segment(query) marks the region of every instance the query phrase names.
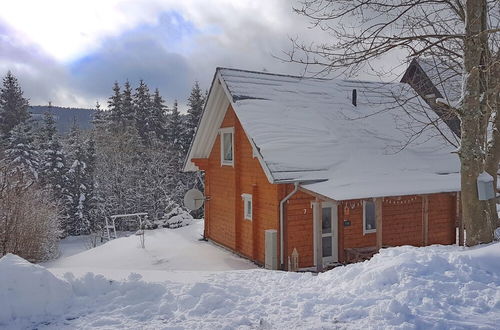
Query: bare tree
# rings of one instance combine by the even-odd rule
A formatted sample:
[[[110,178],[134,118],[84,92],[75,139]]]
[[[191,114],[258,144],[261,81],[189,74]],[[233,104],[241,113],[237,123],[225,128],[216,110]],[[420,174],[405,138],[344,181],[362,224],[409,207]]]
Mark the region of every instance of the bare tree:
[[[38,186],[29,176],[18,169],[14,171],[4,161],[0,161],[0,256],[10,253],[16,254],[32,262],[37,262],[49,259],[57,254],[57,242],[60,234],[59,227],[60,210],[58,204],[54,201],[50,192]]]
[[[500,55],[499,51],[500,35],[500,2],[496,0],[412,0],[408,1],[388,0],[302,0],[295,12],[310,19],[314,27],[323,31],[329,35],[331,42],[326,44],[304,44],[293,38],[293,49],[288,53],[290,61],[303,64],[307,73],[326,74],[340,69],[352,74],[381,57],[402,53],[408,58],[419,56],[437,57],[463,72],[463,89],[461,102],[454,104],[444,103],[440,105],[458,116],[461,122],[461,142],[459,152],[461,167],[462,201],[462,213],[467,233],[467,246],[492,241],[494,225],[498,222],[494,201],[478,201],[476,178],[485,170],[496,180],[500,156],[500,132],[499,103]]]

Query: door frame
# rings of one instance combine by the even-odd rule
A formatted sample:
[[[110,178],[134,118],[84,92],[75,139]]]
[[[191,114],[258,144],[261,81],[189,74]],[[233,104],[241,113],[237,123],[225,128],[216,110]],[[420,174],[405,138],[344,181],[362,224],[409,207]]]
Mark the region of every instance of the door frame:
[[[322,258],[323,262],[323,266],[327,266],[334,263],[338,262],[339,237],[338,226],[338,202],[313,202],[313,204],[319,204],[319,207],[313,207],[313,240],[314,262],[314,266],[317,266],[317,255],[318,251],[322,251],[322,237],[328,237],[321,233],[321,239],[318,234],[321,232],[322,220],[322,216],[323,208],[331,208],[332,216],[331,215],[332,223],[332,256]]]

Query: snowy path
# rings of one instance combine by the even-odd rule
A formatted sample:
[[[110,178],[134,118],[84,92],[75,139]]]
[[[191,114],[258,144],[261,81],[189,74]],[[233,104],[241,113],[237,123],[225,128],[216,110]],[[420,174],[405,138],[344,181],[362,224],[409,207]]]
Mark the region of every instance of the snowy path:
[[[454,246],[402,247],[383,250],[369,261],[337,268],[319,275],[292,273],[254,269],[252,264],[208,243],[197,241],[199,228],[193,227],[179,230],[159,230],[150,233],[146,239],[146,252],[137,247],[137,237],[119,239],[104,246],[60,259],[50,264],[50,269],[28,263],[15,255],[7,255],[0,260],[0,328],[14,329],[242,329],[498,329],[500,324],[500,242],[469,249]],[[109,276],[97,275],[110,272],[112,278],[125,280],[110,280]],[[66,269],[72,272],[60,277]],[[83,275],[87,269],[95,272]],[[201,274],[196,268],[205,269]]]

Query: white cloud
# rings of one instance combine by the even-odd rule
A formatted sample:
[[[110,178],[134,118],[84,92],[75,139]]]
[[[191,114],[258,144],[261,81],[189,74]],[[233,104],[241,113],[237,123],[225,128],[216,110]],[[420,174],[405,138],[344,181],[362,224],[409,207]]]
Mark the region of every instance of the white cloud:
[[[182,103],[187,96],[192,82],[197,78],[207,89],[216,66],[222,66],[296,74],[301,73],[302,67],[279,61],[274,56],[280,56],[291,47],[288,37],[298,37],[304,41],[328,41],[329,36],[315,29],[309,29],[306,19],[293,13],[291,0],[141,0],[43,0],[0,1],[0,23],[5,22],[12,31],[6,33],[0,30],[0,39],[15,34],[16,54],[8,54],[3,49],[0,53],[0,69],[15,68],[20,75],[21,82],[27,82],[26,89],[35,104],[49,99],[62,105],[94,106],[96,99],[108,94],[111,87],[110,82],[127,78],[134,80],[142,78],[168,90],[161,91],[171,98],[176,97]],[[194,31],[180,37],[176,35],[183,29],[175,29],[175,25],[188,24]],[[161,21],[166,13],[174,13],[169,24]],[[144,40],[133,45],[125,43],[132,37]],[[89,62],[79,63],[86,57],[90,58]],[[150,45],[143,49],[136,45]],[[148,52],[157,52],[148,56],[143,55]],[[184,76],[175,80],[175,74]]]

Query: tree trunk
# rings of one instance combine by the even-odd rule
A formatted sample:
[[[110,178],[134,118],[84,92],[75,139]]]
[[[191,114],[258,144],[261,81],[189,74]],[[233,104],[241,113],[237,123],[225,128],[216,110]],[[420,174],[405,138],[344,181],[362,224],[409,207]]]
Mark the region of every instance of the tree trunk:
[[[491,140],[488,146],[488,151],[486,161],[486,170],[494,179],[494,187],[497,187],[500,156],[500,52],[497,52],[496,58],[492,58],[489,62],[490,63],[488,77],[489,78],[487,98],[488,104],[491,108],[491,110],[495,115],[492,121],[493,128]],[[497,199],[495,199],[490,201],[490,210],[496,214]],[[496,227],[500,227],[500,220],[497,214]]]
[[[492,241],[494,225],[496,219],[488,201],[479,201],[477,190],[477,176],[485,170],[485,160],[486,138],[485,134],[488,116],[485,98],[486,82],[485,64],[487,60],[488,40],[487,34],[481,33],[487,29],[486,16],[486,0],[467,0],[466,5],[466,15],[464,51],[464,84],[463,107],[461,117],[461,147],[459,152],[461,163],[462,211],[466,233],[466,245],[471,246]]]

